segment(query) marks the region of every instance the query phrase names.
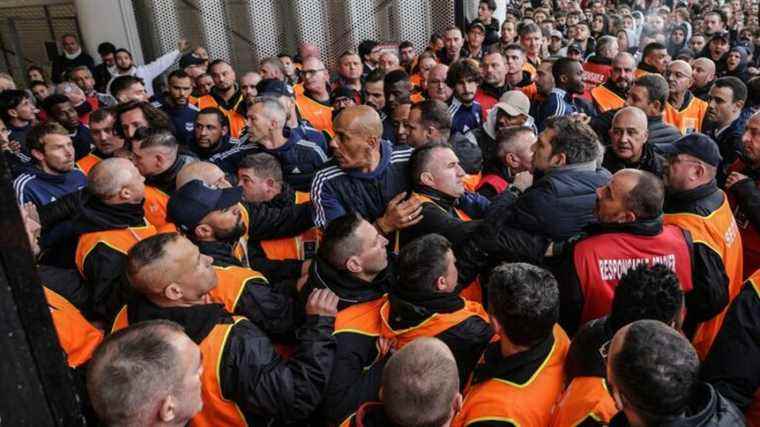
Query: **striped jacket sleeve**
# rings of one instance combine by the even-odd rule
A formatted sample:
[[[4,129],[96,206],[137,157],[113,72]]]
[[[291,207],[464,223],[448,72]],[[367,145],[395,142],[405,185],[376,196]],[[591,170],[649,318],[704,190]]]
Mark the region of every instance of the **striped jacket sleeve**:
[[[346,210],[342,205],[330,180],[344,173],[337,167],[333,166],[319,171],[314,177],[311,189],[311,198],[314,210],[314,224],[318,227],[324,229],[330,221],[345,214]]]

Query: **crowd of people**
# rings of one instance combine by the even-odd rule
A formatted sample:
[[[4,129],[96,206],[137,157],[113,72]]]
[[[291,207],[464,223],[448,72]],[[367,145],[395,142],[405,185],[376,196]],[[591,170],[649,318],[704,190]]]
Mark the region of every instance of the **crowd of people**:
[[[482,0],[474,21],[433,34],[427,47],[367,40],[330,62],[313,43],[301,43],[297,53],[261,59],[257,69],[242,71],[185,41],[147,66],[135,64],[129,51],[106,42],[99,45],[99,66],[81,48],[75,35],[65,35],[49,81],[43,68],[31,66],[23,89],[8,75],[0,75],[0,142],[61,347],[76,378],[81,378],[83,410],[93,423],[115,426],[177,425],[214,426],[273,425],[356,426],[760,426],[760,51],[757,1],[561,0],[510,2],[503,24],[495,18],[495,1]]]

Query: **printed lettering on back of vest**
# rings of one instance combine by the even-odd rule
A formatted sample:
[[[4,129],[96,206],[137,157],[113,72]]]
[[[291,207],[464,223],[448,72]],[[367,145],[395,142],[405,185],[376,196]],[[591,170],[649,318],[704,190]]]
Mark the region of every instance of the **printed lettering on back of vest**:
[[[619,280],[629,270],[635,268],[641,264],[646,264],[650,266],[657,264],[663,264],[674,272],[676,271],[676,258],[675,254],[665,254],[667,255],[655,256],[648,258],[616,259],[598,259],[598,265],[601,278],[606,281]]]

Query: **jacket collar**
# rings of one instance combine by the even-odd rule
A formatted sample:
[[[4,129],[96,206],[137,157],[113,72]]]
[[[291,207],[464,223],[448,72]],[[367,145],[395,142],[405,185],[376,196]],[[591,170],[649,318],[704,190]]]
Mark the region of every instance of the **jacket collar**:
[[[337,269],[331,265],[321,257],[317,255],[312,263],[309,270],[309,277],[316,288],[322,288],[329,289],[337,295],[341,303],[345,303],[346,306],[373,300],[381,297],[388,290],[392,276],[392,268],[390,264],[386,269],[379,273],[371,283],[358,278],[346,271]]]
[[[239,86],[235,82],[235,91],[233,95],[229,101],[225,101],[215,86],[211,88],[210,94],[219,105],[225,109],[230,110],[235,110],[238,106],[243,100],[243,96]]]
[[[518,384],[523,384],[532,378],[552,351],[555,341],[553,333],[551,333],[544,340],[525,351],[505,357],[501,354],[500,344],[497,342],[489,344],[484,353],[480,363],[476,366],[473,376],[473,384],[481,383],[490,379],[496,378]]]
[[[676,212],[681,210],[671,210],[683,205],[690,204],[705,199],[719,190],[716,182],[714,179],[708,183],[690,190],[680,191],[668,191],[665,201],[665,212]]]
[[[694,97],[694,95],[687,89],[684,96],[683,102],[681,105],[677,106],[671,104],[672,107],[678,111],[682,111],[689,106],[691,102]]]
[[[133,324],[142,321],[161,319],[174,321],[182,326],[187,334],[196,344],[200,344],[217,324],[232,323],[231,315],[226,312],[222,304],[208,304],[189,307],[159,307],[142,296],[139,296],[128,304],[127,313],[129,324]]]
[[[186,163],[182,158],[182,154],[178,152],[174,163],[165,171],[155,175],[146,178],[146,183],[159,189],[168,194],[173,193],[176,185],[176,177],[180,170]]]
[[[415,188],[415,192],[419,193],[428,197],[436,204],[448,212],[458,204],[457,199],[451,196],[445,194],[435,189],[428,186],[422,185],[416,185]]]
[[[349,175],[358,178],[372,180],[382,175],[391,163],[392,147],[391,143],[386,140],[381,140],[380,149],[381,158],[377,167],[373,170],[369,172],[362,172],[356,169],[348,170],[344,171]]]
[[[239,260],[233,255],[233,245],[232,243],[217,241],[193,241],[199,249],[200,253],[209,256],[213,258],[213,265],[224,267],[231,266],[236,266],[241,267],[243,266]]]
[[[589,225],[585,229],[588,233],[592,235],[608,233],[627,233],[646,236],[654,236],[660,234],[663,228],[663,219],[661,215],[653,219],[643,219],[635,221],[631,223],[617,224],[611,224],[597,223]]]
[[[691,402],[685,413],[665,420],[661,420],[657,425],[663,427],[682,427],[716,425],[733,425],[726,422],[733,414],[727,412],[721,403],[722,398],[709,383],[700,383],[697,387]],[[622,411],[613,417],[610,423],[610,427],[626,427],[631,426],[629,422]],[[726,420],[722,420],[725,416]]]
[[[625,91],[620,88],[611,81],[609,80],[602,85],[620,98],[625,99],[626,99],[627,95],[627,91]]]

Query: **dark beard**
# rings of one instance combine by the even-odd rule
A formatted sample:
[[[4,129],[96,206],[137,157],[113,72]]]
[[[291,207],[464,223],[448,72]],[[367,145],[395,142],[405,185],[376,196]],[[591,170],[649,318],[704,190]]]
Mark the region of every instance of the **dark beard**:
[[[245,233],[245,227],[243,223],[242,219],[239,219],[235,226],[231,230],[223,232],[217,232],[216,235],[217,240],[229,243],[237,242]]]

